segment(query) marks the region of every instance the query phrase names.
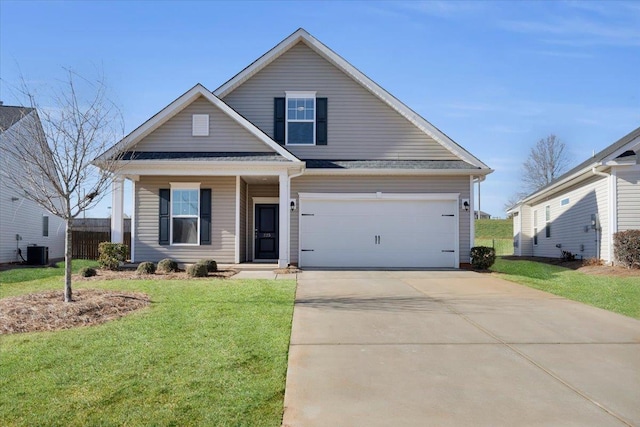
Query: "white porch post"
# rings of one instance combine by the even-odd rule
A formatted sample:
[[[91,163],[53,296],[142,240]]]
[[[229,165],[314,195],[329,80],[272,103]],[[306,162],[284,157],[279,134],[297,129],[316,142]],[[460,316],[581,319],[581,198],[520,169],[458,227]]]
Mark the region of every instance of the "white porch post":
[[[290,193],[290,182],[287,172],[279,174],[279,257],[278,264],[279,268],[288,267],[290,258],[289,253],[289,245],[290,207],[289,203]]]
[[[123,213],[124,201],[124,178],[120,176],[115,176],[112,182],[112,197],[111,220],[111,243],[123,243],[124,239],[124,217]]]

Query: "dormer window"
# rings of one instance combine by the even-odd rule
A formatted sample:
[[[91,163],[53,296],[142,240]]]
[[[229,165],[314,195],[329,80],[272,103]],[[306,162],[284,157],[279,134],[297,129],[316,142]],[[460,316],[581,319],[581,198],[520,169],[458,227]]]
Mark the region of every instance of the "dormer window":
[[[286,133],[286,145],[315,145],[316,98],[316,92],[286,92],[286,122],[287,126]]]

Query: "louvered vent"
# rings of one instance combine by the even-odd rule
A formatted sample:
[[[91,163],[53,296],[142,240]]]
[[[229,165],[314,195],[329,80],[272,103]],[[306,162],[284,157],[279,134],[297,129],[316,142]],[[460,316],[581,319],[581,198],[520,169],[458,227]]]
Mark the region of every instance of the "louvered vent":
[[[209,136],[209,114],[194,114],[192,117],[192,136]]]

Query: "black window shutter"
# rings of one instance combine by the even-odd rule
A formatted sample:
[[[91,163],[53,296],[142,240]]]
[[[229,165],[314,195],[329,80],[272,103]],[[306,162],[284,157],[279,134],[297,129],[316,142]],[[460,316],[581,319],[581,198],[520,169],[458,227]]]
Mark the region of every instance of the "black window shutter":
[[[201,189],[200,192],[200,245],[211,245],[211,189]]]
[[[316,145],[327,145],[327,98],[316,98]]]
[[[169,239],[170,221],[170,189],[159,189],[159,245],[169,245],[170,243]]]
[[[274,140],[281,145],[285,145],[285,98],[274,98]]]

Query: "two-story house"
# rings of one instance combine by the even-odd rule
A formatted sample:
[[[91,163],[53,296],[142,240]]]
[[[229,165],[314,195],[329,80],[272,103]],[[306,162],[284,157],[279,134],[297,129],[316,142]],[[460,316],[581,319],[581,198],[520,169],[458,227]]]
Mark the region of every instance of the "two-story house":
[[[303,29],[299,29],[213,92],[197,84],[114,146],[104,157],[126,151],[120,176],[114,181],[112,235],[118,241],[122,228],[122,179],[133,180],[132,261],[157,261],[168,256],[186,264],[207,257],[221,262],[272,261],[284,266],[295,263],[303,267],[455,267],[468,261],[473,240],[473,183],[484,179],[491,169]]]

